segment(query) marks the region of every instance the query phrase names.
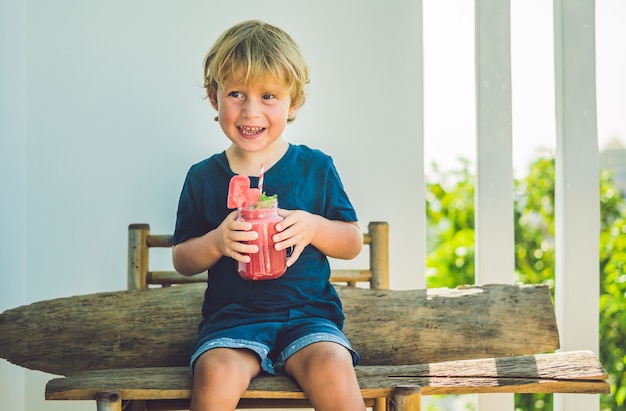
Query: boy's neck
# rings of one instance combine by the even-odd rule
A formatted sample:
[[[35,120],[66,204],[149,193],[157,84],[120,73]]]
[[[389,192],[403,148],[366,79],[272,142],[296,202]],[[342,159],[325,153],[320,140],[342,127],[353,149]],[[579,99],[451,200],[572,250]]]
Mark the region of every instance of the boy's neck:
[[[256,152],[248,152],[240,150],[237,146],[233,144],[226,149],[226,156],[230,167],[233,173],[250,176],[258,176],[260,171],[261,164],[263,164],[265,171],[269,169],[281,159],[287,151],[289,147],[289,143],[282,139],[277,139],[272,145],[268,146],[265,150]]]

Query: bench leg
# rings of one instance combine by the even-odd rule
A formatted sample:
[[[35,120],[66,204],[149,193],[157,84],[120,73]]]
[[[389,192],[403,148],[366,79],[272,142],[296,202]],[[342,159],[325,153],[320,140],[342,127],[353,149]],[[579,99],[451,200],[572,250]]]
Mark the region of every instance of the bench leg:
[[[387,411],[387,398],[383,397],[384,398],[378,398],[374,400],[374,404],[372,408],[373,411]]]
[[[100,392],[96,394],[97,411],[122,411],[122,401],[120,393],[116,391],[109,392]]]
[[[420,411],[421,407],[421,388],[418,386],[408,385],[403,386],[396,386],[394,390],[393,399],[395,407],[395,411]]]

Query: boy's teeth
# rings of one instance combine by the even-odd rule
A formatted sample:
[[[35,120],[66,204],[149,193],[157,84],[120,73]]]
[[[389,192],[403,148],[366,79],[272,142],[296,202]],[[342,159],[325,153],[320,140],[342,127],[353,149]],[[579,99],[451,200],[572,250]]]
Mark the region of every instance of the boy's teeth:
[[[249,127],[243,126],[239,128],[245,133],[253,134],[258,132],[262,130],[264,128],[260,127]]]

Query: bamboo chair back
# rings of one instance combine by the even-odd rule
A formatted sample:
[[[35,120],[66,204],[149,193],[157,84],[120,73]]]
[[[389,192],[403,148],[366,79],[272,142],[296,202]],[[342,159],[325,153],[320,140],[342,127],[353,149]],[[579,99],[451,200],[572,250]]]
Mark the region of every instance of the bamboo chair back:
[[[207,282],[207,272],[191,276],[185,276],[173,270],[165,271],[150,270],[150,248],[172,248],[172,234],[151,234],[149,224],[130,224],[128,231],[128,290],[147,288],[159,285],[165,287],[172,285]],[[363,233],[363,243],[369,247],[369,266],[361,269],[333,269],[331,273],[331,283],[344,283],[352,287],[364,283],[373,289],[389,289],[389,262],[388,239],[389,226],[387,222],[369,222],[367,233]]]

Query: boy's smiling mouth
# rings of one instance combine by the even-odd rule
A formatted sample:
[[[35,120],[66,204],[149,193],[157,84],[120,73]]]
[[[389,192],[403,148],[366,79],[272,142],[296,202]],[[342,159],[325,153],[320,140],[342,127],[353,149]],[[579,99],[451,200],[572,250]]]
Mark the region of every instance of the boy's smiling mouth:
[[[263,127],[254,127],[244,126],[240,126],[238,127],[241,133],[248,136],[253,136],[259,134],[266,129]]]

